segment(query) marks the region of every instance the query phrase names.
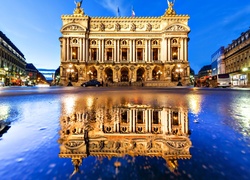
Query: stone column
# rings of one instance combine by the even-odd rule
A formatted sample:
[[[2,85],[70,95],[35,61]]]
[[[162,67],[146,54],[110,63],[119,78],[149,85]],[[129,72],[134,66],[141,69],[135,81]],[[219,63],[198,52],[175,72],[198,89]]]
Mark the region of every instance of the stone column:
[[[120,62],[120,58],[121,60],[120,55],[120,40],[117,40],[117,62]]]
[[[136,132],[136,111],[137,110],[133,109],[133,132]]]
[[[148,132],[148,124],[149,126],[148,121],[148,110],[145,110],[145,132]]]
[[[101,55],[102,53],[101,58],[102,59],[101,62],[104,62],[105,60],[105,50],[104,52],[105,48],[104,43],[104,38],[102,41],[102,51]]]
[[[133,62],[133,40],[131,38],[130,43],[130,62]]]
[[[188,47],[187,42],[187,38],[185,38],[184,41],[184,61],[188,61],[188,53],[187,49]]]
[[[97,61],[98,60],[100,63],[102,60],[102,47],[101,43],[102,45],[102,41],[100,38],[99,42],[98,55]]]
[[[136,62],[136,47],[135,38],[133,41],[133,62]]]
[[[167,50],[168,55],[167,57],[169,62],[170,60],[171,62],[171,56],[172,58],[171,51],[172,51],[171,48],[171,40],[169,39],[167,39],[168,43],[167,41],[168,51]]]
[[[85,43],[86,39],[84,38],[83,38],[82,49],[82,61],[84,61],[85,63],[86,59],[86,53],[85,50],[86,49],[85,45],[86,47]]]
[[[131,109],[129,110],[130,122],[130,126],[129,129],[131,133],[133,129],[133,110]]]
[[[78,49],[78,55],[79,53],[78,60],[81,61],[82,61],[82,38],[80,38],[80,44],[79,42],[80,45]]]
[[[67,56],[67,61],[70,59],[69,54],[69,36],[67,39],[67,44],[66,42],[67,46],[67,54],[66,52]]]
[[[151,56],[151,44],[152,40],[150,39],[148,43],[149,43],[148,46],[149,44],[148,52],[148,56],[149,54],[148,58],[148,62],[151,62],[152,61]]]
[[[150,109],[149,112],[149,132],[152,132],[152,109]]]
[[[112,48],[113,62],[117,62],[117,42],[115,41],[117,41],[115,38],[114,43],[114,48]]]
[[[149,61],[148,60],[148,41],[149,40],[145,39],[145,62]]]
[[[87,39],[85,39],[86,43],[85,49],[86,51],[85,59],[86,57],[85,62],[89,61],[89,48],[90,50],[89,45],[89,40]]]
[[[168,132],[171,132],[172,130],[172,112],[170,109],[168,112],[168,124],[169,122],[168,128]]]

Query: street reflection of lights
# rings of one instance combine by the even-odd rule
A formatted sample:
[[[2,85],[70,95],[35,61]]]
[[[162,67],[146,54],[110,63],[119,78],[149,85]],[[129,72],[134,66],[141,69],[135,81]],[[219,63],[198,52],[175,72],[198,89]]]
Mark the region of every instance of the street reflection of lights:
[[[76,98],[73,96],[68,97],[64,98],[63,102],[66,114],[70,115],[71,114],[74,112],[75,108],[75,104]]]
[[[249,106],[250,102],[249,98],[237,98],[233,105],[232,104],[232,109],[234,109],[230,112],[232,113],[232,117],[239,123],[241,131],[244,135],[248,134],[249,136],[250,132],[250,119]]]
[[[6,120],[8,118],[10,111],[10,106],[8,105],[0,105],[0,110],[1,108],[0,115],[0,122],[2,120]]]
[[[198,115],[200,113],[201,109],[201,104],[202,100],[201,96],[195,95],[190,95],[189,98],[189,107],[192,113],[196,115]]]
[[[87,107],[91,108],[93,106],[94,102],[94,97],[90,96],[91,97],[88,97],[86,101],[87,105]]]

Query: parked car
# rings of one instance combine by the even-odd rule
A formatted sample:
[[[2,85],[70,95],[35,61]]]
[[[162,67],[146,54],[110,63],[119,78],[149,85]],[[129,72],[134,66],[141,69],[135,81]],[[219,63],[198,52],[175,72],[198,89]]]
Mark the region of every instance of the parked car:
[[[0,87],[4,87],[5,85],[5,83],[4,82],[0,82]]]
[[[90,80],[81,84],[81,86],[85,87],[90,86],[96,86],[97,87],[102,86],[102,83],[94,79],[92,80]]]

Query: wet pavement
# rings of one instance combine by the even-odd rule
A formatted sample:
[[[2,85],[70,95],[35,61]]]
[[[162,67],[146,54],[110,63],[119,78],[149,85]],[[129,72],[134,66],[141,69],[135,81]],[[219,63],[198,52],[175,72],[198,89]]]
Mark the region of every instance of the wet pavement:
[[[87,88],[77,87],[51,87],[46,88],[26,87],[22,88],[0,88],[0,113],[1,127],[5,127],[0,135],[0,179],[111,179],[249,179],[250,175],[250,91],[246,89],[216,89],[186,88],[182,87],[174,88],[119,88],[91,87]]]

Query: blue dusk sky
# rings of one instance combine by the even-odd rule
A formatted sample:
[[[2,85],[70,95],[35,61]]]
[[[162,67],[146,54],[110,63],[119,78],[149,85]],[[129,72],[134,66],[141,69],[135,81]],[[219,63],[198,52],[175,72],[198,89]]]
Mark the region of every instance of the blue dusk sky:
[[[61,15],[66,14],[72,14],[75,7],[74,0],[0,0],[0,29],[17,47],[25,56],[27,62],[32,63],[38,68],[57,69],[60,64],[60,50],[59,37],[61,36],[60,29],[62,26]],[[250,0],[176,0],[174,7],[177,14],[186,14],[190,16],[189,24],[191,31],[189,34],[189,60],[191,68],[194,69],[197,74],[201,67],[211,63],[211,55],[222,46],[226,46],[239,37],[241,33],[249,29],[250,25]],[[167,8],[167,0],[83,0],[82,7],[88,16],[117,16],[117,7],[119,7],[121,16],[131,16],[131,10],[133,5],[136,16],[142,17],[151,16],[162,16]]]

